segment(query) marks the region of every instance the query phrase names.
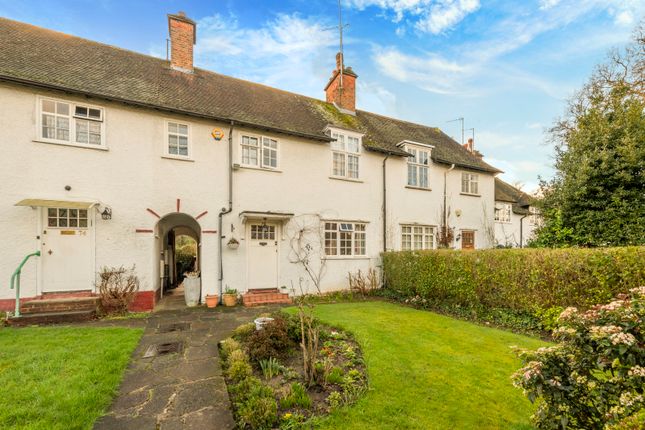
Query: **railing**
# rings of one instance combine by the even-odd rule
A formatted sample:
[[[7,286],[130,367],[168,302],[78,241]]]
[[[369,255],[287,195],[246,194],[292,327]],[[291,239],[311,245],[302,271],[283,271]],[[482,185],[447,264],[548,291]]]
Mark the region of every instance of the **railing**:
[[[16,289],[15,309],[14,316],[16,317],[20,317],[20,279],[21,271],[23,267],[30,258],[35,256],[38,257],[41,255],[40,251],[37,251],[24,257],[24,258],[12,275],[11,279],[10,288],[12,289]]]

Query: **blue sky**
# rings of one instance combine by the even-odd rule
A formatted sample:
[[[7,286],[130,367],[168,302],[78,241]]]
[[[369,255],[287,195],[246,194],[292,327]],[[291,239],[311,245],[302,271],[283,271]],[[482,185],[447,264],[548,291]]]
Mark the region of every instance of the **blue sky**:
[[[342,0],[346,28],[345,62],[358,73],[358,108],[440,128],[460,141],[460,123],[447,121],[464,116],[466,129],[475,128],[476,148],[483,152],[487,161],[505,171],[502,177],[511,183],[520,181],[528,192],[537,187],[537,175],[551,176],[552,148],[546,141],[543,131],[564,111],[567,98],[584,83],[596,64],[603,61],[608,50],[628,43],[632,30],[645,14],[645,0]],[[338,48],[337,19],[336,0],[121,1],[113,0],[0,0],[0,15],[152,55],[164,57],[167,32],[166,14],[182,10],[198,22],[196,64],[211,70],[323,99],[323,88],[334,66],[334,55]]]

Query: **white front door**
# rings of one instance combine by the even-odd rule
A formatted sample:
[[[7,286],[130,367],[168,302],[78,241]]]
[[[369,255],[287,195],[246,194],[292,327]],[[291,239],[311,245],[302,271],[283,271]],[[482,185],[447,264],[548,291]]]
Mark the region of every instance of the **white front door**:
[[[43,276],[43,292],[59,292],[89,290],[93,290],[93,256],[91,247],[92,243],[93,213],[86,209],[52,208],[44,208],[43,233],[41,237],[41,252]]]
[[[269,224],[251,223],[248,227],[248,289],[273,288],[277,288],[278,272],[278,226],[275,224]]]

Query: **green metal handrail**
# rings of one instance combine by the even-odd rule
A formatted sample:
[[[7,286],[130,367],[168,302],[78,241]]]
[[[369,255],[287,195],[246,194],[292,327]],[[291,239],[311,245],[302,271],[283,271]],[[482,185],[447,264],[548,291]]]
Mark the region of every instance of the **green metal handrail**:
[[[39,257],[41,255],[40,251],[37,251],[24,257],[24,258],[12,275],[11,279],[10,288],[12,289],[16,288],[15,312],[14,315],[16,317],[20,317],[20,277],[22,268],[31,257],[35,256]]]

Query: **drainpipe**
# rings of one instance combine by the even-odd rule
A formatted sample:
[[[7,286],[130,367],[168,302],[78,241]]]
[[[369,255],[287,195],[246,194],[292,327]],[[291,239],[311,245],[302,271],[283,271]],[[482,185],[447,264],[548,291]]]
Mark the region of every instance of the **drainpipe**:
[[[455,164],[451,164],[451,167],[444,172],[444,181],[443,204],[443,214],[442,227],[444,231],[443,232],[444,236],[446,234],[447,224],[447,174],[455,168]]]
[[[391,154],[387,153],[383,160],[382,168],[383,170],[382,176],[383,180],[383,196],[382,213],[383,223],[382,227],[383,231],[383,252],[387,252],[387,244],[386,240],[387,234],[387,196],[386,173],[386,163],[388,159]]]
[[[520,248],[522,248],[524,247],[523,240],[523,220],[529,215],[527,214],[520,218]]]
[[[223,270],[223,248],[222,244],[223,236],[222,232],[223,228],[223,216],[232,212],[233,208],[233,157],[232,153],[233,145],[233,139],[234,121],[230,121],[230,126],[228,140],[228,208],[225,207],[220,210],[218,217],[218,250],[219,254],[218,269],[219,274],[218,281],[218,286],[219,292],[218,296],[219,304],[222,304],[223,282],[224,275]]]

